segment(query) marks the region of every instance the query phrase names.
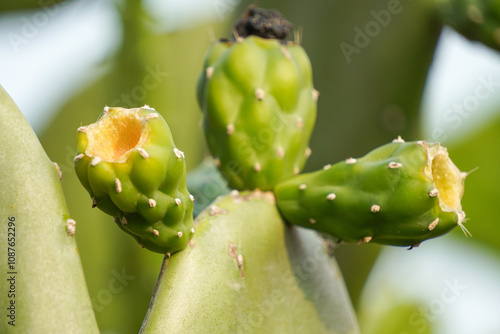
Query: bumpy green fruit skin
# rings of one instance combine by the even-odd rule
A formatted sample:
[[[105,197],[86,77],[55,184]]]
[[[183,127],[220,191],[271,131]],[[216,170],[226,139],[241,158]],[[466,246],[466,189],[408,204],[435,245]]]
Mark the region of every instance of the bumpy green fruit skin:
[[[124,231],[136,239],[144,247],[157,253],[173,253],[182,249],[187,245],[193,233],[193,199],[186,187],[186,165],[183,152],[176,148],[168,125],[159,113],[148,107],[133,109],[105,108],[98,121],[86,127],[79,128],[77,140],[78,144],[75,162],[75,169],[79,179],[92,197],[94,205],[115,218],[115,223]],[[130,148],[117,159],[111,159],[100,156],[89,149],[89,131],[105,118],[110,119],[122,117],[124,112],[131,114],[127,117],[139,121],[142,136],[140,142]],[[126,142],[127,138],[120,138],[118,143]],[[106,140],[95,135],[98,140]]]
[[[430,144],[423,142],[404,142],[396,140],[372,151],[362,158],[343,161],[332,166],[328,165],[322,170],[297,176],[278,185],[275,189],[277,204],[281,212],[290,223],[312,228],[349,242],[374,242],[384,244],[403,246],[415,246],[424,240],[442,235],[463,222],[465,215],[461,208],[460,202],[463,192],[463,180],[465,176],[449,160],[446,149],[436,144]],[[447,169],[438,175],[440,165]],[[449,180],[444,186],[443,176]]]
[[[481,42],[486,45],[500,51],[500,1],[496,0],[492,1],[486,0],[446,0],[437,2],[438,10],[444,23],[448,24],[460,33],[469,39]]]
[[[236,42],[222,41],[216,42],[207,53],[204,64],[204,68],[199,78],[197,94],[199,103],[204,115],[204,128],[209,148],[219,163],[219,168],[228,181],[230,186],[237,189],[253,189],[270,190],[278,182],[299,173],[310,154],[308,143],[316,119],[317,92],[313,87],[310,61],[302,47],[296,44],[284,44],[277,40],[250,36]]]

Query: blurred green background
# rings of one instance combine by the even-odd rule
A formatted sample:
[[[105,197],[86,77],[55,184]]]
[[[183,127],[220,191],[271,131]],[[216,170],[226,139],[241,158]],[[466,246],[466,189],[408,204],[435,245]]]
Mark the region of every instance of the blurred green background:
[[[354,304],[359,312],[363,333],[472,333],[500,333],[500,321],[491,310],[500,309],[500,286],[479,281],[485,275],[500,283],[500,231],[495,204],[500,196],[500,58],[497,52],[463,39],[441,24],[438,10],[432,1],[359,0],[309,1],[260,1],[259,6],[278,9],[300,31],[302,44],[311,58],[315,87],[320,93],[317,122],[311,142],[312,154],[305,169],[309,171],[351,156],[358,157],[400,135],[407,140],[425,139],[445,143],[458,167],[466,171],[479,167],[467,180],[463,206],[470,219],[466,225],[474,238],[466,238],[459,229],[440,239],[429,241],[408,253],[405,249],[366,245],[340,245],[335,252]],[[195,100],[195,87],[204,54],[214,38],[230,37],[234,21],[251,2],[231,0],[163,1],[156,0],[84,1],[27,1],[0,2],[0,84],[11,94],[36,131],[50,158],[61,166],[64,177],[62,182],[70,212],[77,223],[77,239],[88,286],[100,328],[103,333],[137,333],[144,317],[163,257],[142,249],[130,238],[116,229],[110,217],[91,207],[91,201],[72,169],[78,127],[95,121],[104,106],[136,107],[147,104],[159,111],[169,124],[177,144],[185,153],[189,168],[193,170],[208,154],[200,124],[201,114]],[[468,287],[448,304],[440,298],[455,280]],[[113,294],[108,286],[118,277],[124,288]],[[393,280],[402,272],[403,264],[407,274],[419,280]],[[391,285],[382,289],[379,282],[392,281]],[[470,316],[482,310],[482,319]]]

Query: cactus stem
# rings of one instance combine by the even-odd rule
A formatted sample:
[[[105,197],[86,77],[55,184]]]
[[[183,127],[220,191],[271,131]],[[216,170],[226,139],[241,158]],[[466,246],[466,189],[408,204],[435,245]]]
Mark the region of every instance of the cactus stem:
[[[145,116],[146,120],[151,120],[149,119],[157,118],[159,117],[158,113],[152,113]]]
[[[87,133],[88,131],[87,127],[83,126],[80,127],[76,130],[79,132]]]
[[[388,164],[388,168],[393,169],[402,167],[402,164],[397,162],[391,162]]]
[[[323,170],[327,170],[331,168],[333,166],[330,164],[325,165],[323,166]]]
[[[355,164],[357,160],[354,158],[351,157],[345,160],[346,165],[347,164]]]
[[[297,127],[300,129],[304,128],[302,127],[304,126],[302,117],[298,116],[300,117],[297,117]]]
[[[431,222],[428,226],[429,231],[432,231],[437,225],[439,221],[439,218],[436,218],[435,220]]]
[[[148,202],[149,202],[149,206],[152,208],[156,207],[156,201],[153,199],[149,199]]]
[[[121,222],[123,226],[126,226],[127,224],[127,220],[125,216],[124,215],[121,219]]]
[[[256,172],[260,172],[261,170],[261,166],[259,162],[256,162],[254,165],[254,169]]]
[[[214,71],[214,67],[212,66],[208,67],[206,69],[206,77],[208,80],[211,79],[212,76]]]
[[[76,221],[72,219],[68,219],[67,222],[66,227],[67,225],[67,230],[68,236],[73,236],[75,234],[76,228]]]
[[[479,8],[473,5],[470,5],[467,9],[467,15],[469,19],[473,22],[477,24],[481,24],[484,23],[484,18],[483,14]]]
[[[176,148],[173,149],[175,156],[176,154],[176,157],[180,159],[181,158],[185,158],[184,154],[185,153]]]
[[[82,152],[81,154],[78,154],[74,159],[75,164],[77,162],[85,156]]]
[[[336,194],[334,193],[329,193],[326,198],[328,199],[326,200],[332,201],[336,198]]]
[[[59,166],[55,161],[54,163],[58,176],[58,177],[61,182],[63,177],[62,172]]]
[[[234,129],[234,125],[233,123],[229,123],[226,128],[226,131],[228,135],[232,135],[234,133],[235,127]]]
[[[262,90],[264,89],[259,88],[257,90],[256,88],[255,94],[256,98],[260,101],[262,101],[265,95],[264,91]]]
[[[438,194],[438,190],[436,188],[432,189],[430,192],[429,190],[428,196],[432,198],[437,196]]]
[[[370,209],[370,210],[372,213],[376,213],[380,211],[381,207],[379,206],[381,205],[373,204]]]
[[[97,202],[95,198],[96,197],[92,197],[92,208],[95,208],[97,206]]]
[[[95,166],[99,163],[101,162],[101,158],[97,156],[95,156],[91,162],[91,166]]]
[[[309,218],[309,220],[308,220],[310,224],[314,224],[318,221],[317,220],[313,218]]]
[[[404,139],[403,140],[401,136],[399,136],[391,142],[396,143],[403,143],[405,142]]]
[[[157,238],[159,235],[159,231],[155,229],[153,229],[153,233]]]
[[[115,178],[115,189],[117,193],[121,193],[122,189],[122,186],[120,180],[117,178]]]
[[[183,235],[183,232],[182,231],[178,231],[177,234],[180,239]]]
[[[305,190],[307,187],[307,185],[305,184],[300,184],[299,187],[300,190]]]
[[[289,61],[291,58],[291,56],[288,50],[283,46],[282,45],[281,50],[282,52]]]
[[[279,158],[283,158],[285,154],[284,148],[280,146],[279,148],[278,146],[277,153],[277,154]]]
[[[191,194],[190,193],[189,197],[192,203],[193,202],[195,201],[195,197]]]
[[[316,103],[317,102],[320,94],[318,90],[314,89],[313,88],[312,95],[313,99]]]
[[[146,151],[146,150],[142,148],[139,148],[137,149],[141,156],[145,159],[149,159],[149,155]]]

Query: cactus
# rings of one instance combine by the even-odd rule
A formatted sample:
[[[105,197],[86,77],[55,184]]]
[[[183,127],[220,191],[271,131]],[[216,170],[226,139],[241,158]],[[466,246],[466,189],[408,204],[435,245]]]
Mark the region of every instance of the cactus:
[[[182,249],[187,245],[193,233],[192,213],[194,197],[186,190],[186,166],[183,152],[176,148],[167,124],[158,112],[146,106],[141,108],[130,109],[106,107],[97,122],[78,129],[78,143],[77,154],[74,161],[77,174],[80,181],[92,197],[93,205],[115,218],[115,223],[124,231],[133,237],[145,248],[160,253],[173,253]]]
[[[466,215],[462,210],[461,201],[465,176],[452,162],[445,148],[437,144],[422,142],[405,142],[399,137],[391,143],[381,146],[359,159],[350,158],[332,166],[328,165],[322,170],[298,176],[280,184],[275,189],[278,207],[289,222],[327,233],[344,241],[357,242],[375,242],[384,244],[404,246],[416,246],[425,240],[445,234],[457,225],[468,233],[463,224]]]
[[[284,224],[274,203],[274,197],[272,193],[234,191],[229,195],[221,197],[199,215],[195,222],[196,230],[191,246],[165,259],[151,305],[140,333],[290,333],[359,333],[357,323],[338,269],[325,252],[323,243],[313,232]]]
[[[500,3],[497,1],[471,0],[448,0],[437,2],[438,11],[444,23],[448,24],[460,33],[471,40],[478,41],[496,50],[500,50]]]
[[[0,231],[0,258],[3,275],[0,285],[0,307],[3,312],[0,327],[0,333],[99,333],[86,285],[74,235],[75,229],[75,222],[68,213],[60,182],[60,170],[49,160],[36,136],[12,99],[0,85],[0,180],[2,196],[0,203],[0,217],[2,224]]]
[[[290,24],[275,12],[263,12],[257,9],[250,9],[237,26],[238,35],[235,41],[221,40],[215,43],[207,53],[198,85],[198,100],[204,115],[204,128],[208,145],[217,162],[220,169],[229,182],[230,186],[236,189],[253,189],[270,190],[278,182],[299,173],[311,152],[308,146],[309,139],[315,122],[318,92],[313,88],[311,65],[305,52],[299,44],[284,41]],[[264,26],[272,29],[259,29]]]

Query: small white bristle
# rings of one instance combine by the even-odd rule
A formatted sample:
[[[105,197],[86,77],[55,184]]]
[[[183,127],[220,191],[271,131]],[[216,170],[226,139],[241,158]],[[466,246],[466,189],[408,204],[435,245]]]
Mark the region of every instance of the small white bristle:
[[[402,164],[397,162],[391,162],[388,164],[388,168],[393,169],[399,168],[402,167]]]
[[[82,152],[82,154],[78,154],[74,159],[74,163],[78,162],[78,161],[84,157],[85,156]]]
[[[195,197],[191,194],[190,193],[189,197],[192,202],[196,201],[195,200]]]
[[[293,173],[294,171],[294,175],[298,175],[300,172],[300,168],[299,167],[295,167]]]
[[[439,221],[439,218],[436,218],[435,220],[431,222],[428,226],[429,231],[432,231],[437,225]]]
[[[122,189],[122,186],[120,180],[117,178],[115,178],[115,189],[117,193],[121,193]]]
[[[177,234],[180,239],[183,235],[183,232],[182,231],[178,231]]]
[[[323,170],[327,170],[331,168],[333,166],[330,164],[325,165],[323,166]]]
[[[260,172],[261,170],[261,166],[259,162],[256,162],[254,165],[254,169],[256,172]]]
[[[307,185],[305,184],[300,184],[299,187],[300,190],[305,190],[307,187]]]
[[[234,133],[235,127],[234,129],[234,125],[235,124],[231,123],[227,125],[226,130],[226,131],[228,135],[232,135]]]
[[[149,155],[146,151],[146,150],[142,148],[139,148],[137,149],[141,156],[145,159],[149,159]]]
[[[58,176],[59,180],[61,181],[63,177],[62,172],[59,166],[55,161],[54,163]]]
[[[279,158],[283,158],[285,154],[284,148],[282,147],[278,147],[277,152],[277,154]]]
[[[195,229],[193,228],[191,228],[191,233],[195,233]]]
[[[238,190],[234,189],[232,191],[231,189],[230,196],[233,197],[238,197],[240,193],[239,192]]]
[[[431,189],[433,190],[429,191],[428,196],[432,198],[432,197],[436,197],[438,194],[438,190],[436,189]]]
[[[215,165],[218,167],[220,167],[221,166],[221,162],[219,158],[215,158],[214,161]]]
[[[96,166],[97,164],[101,162],[101,158],[97,156],[96,156],[92,159],[91,164],[92,166]]]
[[[121,219],[121,222],[123,226],[126,226],[127,224],[127,220],[125,216],[124,215]]]
[[[316,219],[312,218],[308,218],[310,219],[308,220],[310,224],[315,224],[317,222]]]
[[[297,117],[297,127],[300,129],[302,129],[304,125],[302,117],[298,116],[300,117]]]
[[[97,202],[95,198],[96,197],[93,197],[91,198],[92,202],[92,208],[96,207],[97,206]]]
[[[282,52],[289,61],[291,58],[291,56],[288,50],[285,46],[282,46],[281,49]]]
[[[380,205],[377,205],[375,204],[371,206],[370,210],[372,213],[376,213],[380,211],[381,208]]]
[[[365,237],[361,240],[363,240],[363,243],[369,243],[372,239],[372,237],[370,236],[366,236],[368,237]]]
[[[146,116],[146,120],[154,119],[155,118],[159,118],[159,114],[157,113],[151,113],[147,115]]]
[[[305,157],[308,158],[309,158],[312,153],[312,151],[308,146],[305,151]]]
[[[317,102],[320,94],[319,91],[318,91],[315,89],[313,89],[312,94],[313,99],[316,103]]]
[[[153,234],[158,237],[159,235],[159,231],[155,229],[153,229]]]
[[[72,219],[68,219],[67,222],[67,230],[68,236],[73,236],[75,234],[76,230],[76,221]]]
[[[109,112],[109,106],[105,106],[103,110],[104,112],[105,113]]]
[[[391,142],[396,143],[402,143],[406,142],[401,138],[403,137],[399,136]]]
[[[175,202],[177,206],[180,206],[181,204],[182,203],[180,198],[175,198]]]
[[[334,193],[329,193],[326,198],[331,201],[335,199],[336,198],[336,194]]]
[[[149,202],[149,206],[152,208],[156,207],[156,203],[157,204],[155,200],[153,199],[149,199],[148,202]]]
[[[347,164],[354,164],[358,161],[354,158],[351,157],[345,160],[346,165]]]
[[[255,94],[256,98],[260,101],[262,101],[264,98],[265,94],[263,90],[264,89],[259,88],[257,90],[256,88]]]
[[[180,159],[180,158],[184,158],[185,156],[184,157],[184,152],[183,152],[176,148],[173,149],[175,156],[176,154],[176,157]]]
[[[80,132],[87,133],[88,131],[87,127],[83,126],[79,127],[77,131]]]
[[[206,69],[206,77],[207,79],[211,79],[212,76],[214,71],[214,67],[212,66],[208,67]]]

